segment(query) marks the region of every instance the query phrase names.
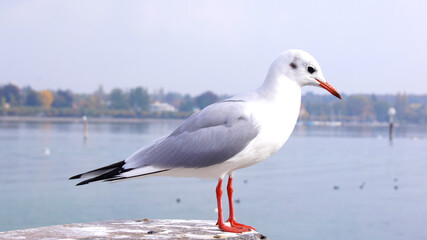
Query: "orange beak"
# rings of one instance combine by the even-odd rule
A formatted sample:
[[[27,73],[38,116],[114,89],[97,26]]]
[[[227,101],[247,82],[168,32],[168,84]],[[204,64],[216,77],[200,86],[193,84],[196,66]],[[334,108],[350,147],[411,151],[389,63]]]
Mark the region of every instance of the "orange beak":
[[[342,100],[342,99],[339,93],[338,92],[333,86],[326,82],[326,83],[323,82],[317,79],[315,79],[319,82],[320,86],[321,87],[328,91],[329,92],[336,97]]]

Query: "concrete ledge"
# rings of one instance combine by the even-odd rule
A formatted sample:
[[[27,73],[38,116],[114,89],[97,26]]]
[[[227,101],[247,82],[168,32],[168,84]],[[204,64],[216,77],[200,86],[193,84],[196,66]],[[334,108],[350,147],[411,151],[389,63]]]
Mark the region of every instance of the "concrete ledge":
[[[220,239],[247,240],[268,239],[260,233],[254,231],[240,234],[222,232],[215,225],[216,221],[200,220],[159,220],[143,219],[141,220],[114,220],[86,223],[81,223],[52,226],[12,231],[4,232],[0,232],[0,239],[69,239]]]

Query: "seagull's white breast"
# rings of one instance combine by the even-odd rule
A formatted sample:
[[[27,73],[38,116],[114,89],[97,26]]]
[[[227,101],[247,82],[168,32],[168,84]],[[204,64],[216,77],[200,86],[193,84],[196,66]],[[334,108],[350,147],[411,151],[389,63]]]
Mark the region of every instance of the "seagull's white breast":
[[[301,88],[295,84],[290,84],[282,95],[275,96],[274,100],[268,99],[260,99],[251,103],[252,113],[252,118],[259,128],[259,134],[242,152],[231,159],[229,161],[238,163],[239,168],[250,166],[264,160],[280,149],[292,133],[298,117],[300,109],[301,95]]]

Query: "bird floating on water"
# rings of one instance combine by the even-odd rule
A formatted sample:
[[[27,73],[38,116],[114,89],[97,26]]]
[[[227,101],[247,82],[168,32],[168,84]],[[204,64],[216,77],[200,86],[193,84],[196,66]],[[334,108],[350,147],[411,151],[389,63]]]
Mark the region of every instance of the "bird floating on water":
[[[49,148],[47,147],[46,147],[44,152],[44,156],[45,155],[47,156],[51,154],[51,152]]]
[[[77,184],[82,185],[98,181],[114,181],[130,179],[139,177],[160,176],[193,177],[218,179],[216,191],[218,210],[218,219],[217,224],[222,231],[241,233],[255,228],[236,222],[232,197],[233,193],[232,183],[234,171],[261,162],[280,149],[292,133],[299,114],[301,101],[301,87],[308,85],[321,87],[340,99],[340,95],[335,88],[326,81],[319,65],[313,56],[302,50],[288,50],[279,55],[272,64],[262,85],[255,91],[240,95],[215,103],[192,115],[179,126],[169,135],[158,140],[154,144],[141,148],[124,160],[110,165],[74,176],[69,179],[92,177]],[[223,178],[228,175],[227,189],[229,206],[229,226],[224,223],[222,204],[222,186]]]

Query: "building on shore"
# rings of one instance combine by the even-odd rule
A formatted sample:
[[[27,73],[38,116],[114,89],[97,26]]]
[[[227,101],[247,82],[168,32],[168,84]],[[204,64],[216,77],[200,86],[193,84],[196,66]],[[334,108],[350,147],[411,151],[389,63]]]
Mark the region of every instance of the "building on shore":
[[[167,103],[164,103],[156,101],[150,105],[150,112],[155,112],[159,113],[164,112],[177,112],[177,109],[173,106]]]

